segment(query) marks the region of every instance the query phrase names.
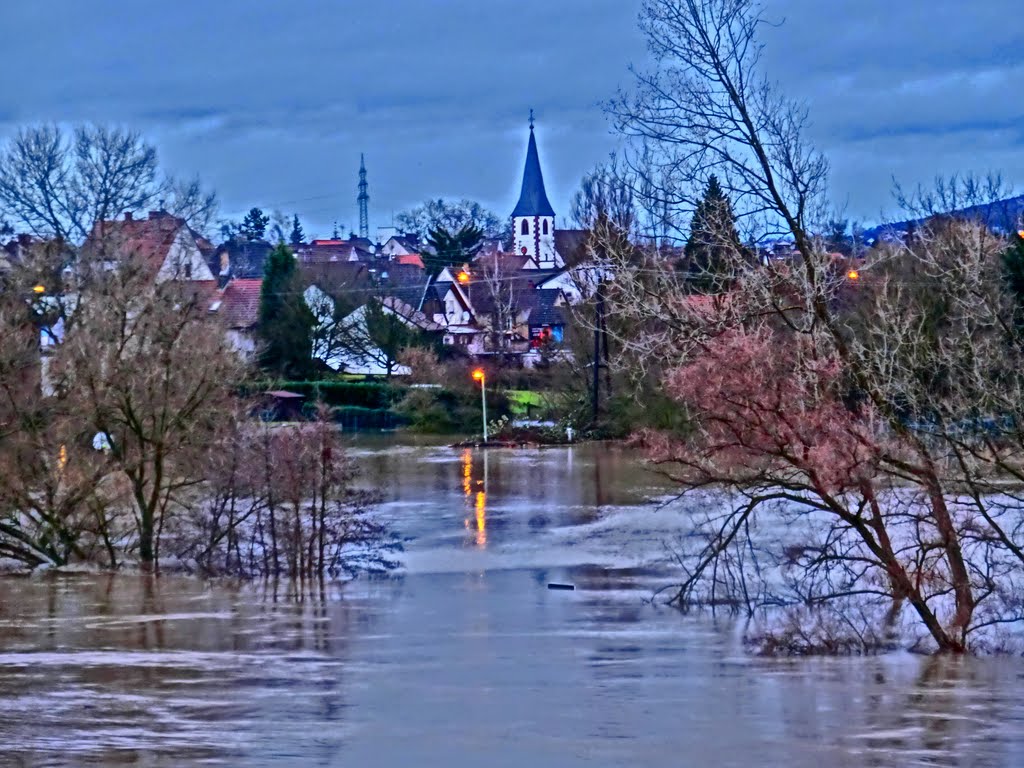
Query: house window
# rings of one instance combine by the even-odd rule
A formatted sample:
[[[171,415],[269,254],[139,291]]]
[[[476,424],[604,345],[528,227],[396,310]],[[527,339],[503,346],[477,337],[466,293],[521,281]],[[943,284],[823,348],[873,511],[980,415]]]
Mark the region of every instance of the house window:
[[[191,262],[187,262],[184,266],[185,279],[192,279],[192,266]]]
[[[521,226],[521,235],[529,235],[529,223],[528,219],[523,219]]]
[[[543,222],[543,227],[542,231],[544,235],[548,235],[549,233],[549,224],[546,218]]]

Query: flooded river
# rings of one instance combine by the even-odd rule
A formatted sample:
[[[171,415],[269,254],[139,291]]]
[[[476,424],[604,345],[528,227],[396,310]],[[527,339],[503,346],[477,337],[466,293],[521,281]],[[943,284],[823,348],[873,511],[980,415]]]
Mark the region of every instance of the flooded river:
[[[1018,659],[929,659],[902,653],[864,659],[766,660],[747,657],[737,643],[737,627],[651,605],[644,598],[668,579],[663,544],[679,526],[682,513],[650,504],[671,490],[619,449],[602,446],[487,453],[426,446],[390,446],[363,439],[352,450],[366,469],[367,482],[388,488],[381,511],[406,541],[402,576],[301,591],[136,575],[43,576],[0,579],[0,766],[102,765],[491,766],[1024,766],[1024,662]],[[549,591],[547,583],[575,583],[576,591]]]

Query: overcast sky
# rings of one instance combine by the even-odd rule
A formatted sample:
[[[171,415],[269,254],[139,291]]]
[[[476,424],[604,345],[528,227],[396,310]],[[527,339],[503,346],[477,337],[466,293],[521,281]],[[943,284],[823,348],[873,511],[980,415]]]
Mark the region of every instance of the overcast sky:
[[[629,64],[645,64],[645,46],[635,24],[639,0],[284,0],[137,2],[102,0],[1,0],[0,27],[5,32],[0,69],[0,137],[22,124],[39,120],[120,122],[138,128],[157,144],[165,168],[183,175],[198,173],[220,196],[223,215],[233,216],[253,205],[300,214],[309,234],[328,235],[334,219],[347,229],[358,225],[355,198],[360,151],[366,154],[371,196],[370,227],[389,224],[392,212],[438,196],[472,197],[505,216],[515,204],[525,150],[527,110],[535,108],[542,164],[551,200],[561,218],[581,175],[606,157],[616,143],[598,103],[630,84]],[[831,158],[835,201],[856,218],[876,220],[891,204],[891,176],[912,183],[959,170],[999,170],[1019,187],[1024,185],[1024,23],[1016,0],[765,0],[768,15],[786,23],[766,31],[766,65],[789,93],[810,102],[814,123],[812,136]]]

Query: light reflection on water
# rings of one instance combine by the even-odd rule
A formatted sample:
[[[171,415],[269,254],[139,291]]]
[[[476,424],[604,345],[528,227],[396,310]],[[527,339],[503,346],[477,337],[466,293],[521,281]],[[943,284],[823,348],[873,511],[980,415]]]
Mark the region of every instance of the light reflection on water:
[[[743,656],[732,624],[678,615],[641,600],[664,577],[653,545],[673,527],[672,519],[634,504],[664,490],[619,452],[592,447],[508,454],[426,448],[383,454],[360,448],[371,479],[391,483],[385,510],[407,539],[409,570],[403,578],[310,589],[267,588],[179,579],[104,575],[0,580],[0,765],[179,765],[570,766],[574,765],[857,766],[947,765],[1001,766],[1024,765],[1024,708],[1019,695],[1024,666],[1018,659],[924,659],[901,654],[865,659],[765,660]],[[577,592],[549,592],[546,583],[572,580]]]

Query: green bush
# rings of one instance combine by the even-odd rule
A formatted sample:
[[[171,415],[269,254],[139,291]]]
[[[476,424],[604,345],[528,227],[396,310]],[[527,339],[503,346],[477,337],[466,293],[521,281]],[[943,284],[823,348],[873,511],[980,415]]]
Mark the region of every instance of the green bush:
[[[478,391],[437,388],[410,388],[403,399],[396,407],[397,416],[405,420],[411,429],[419,432],[441,434],[479,434],[482,430],[481,403]],[[510,414],[508,399],[502,393],[487,391],[488,420],[497,419]]]

